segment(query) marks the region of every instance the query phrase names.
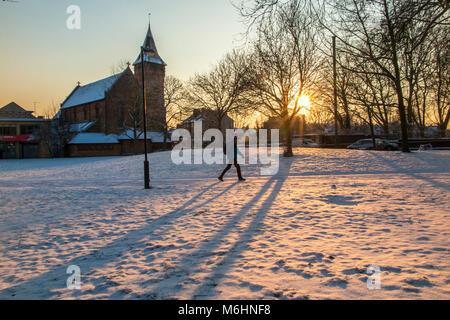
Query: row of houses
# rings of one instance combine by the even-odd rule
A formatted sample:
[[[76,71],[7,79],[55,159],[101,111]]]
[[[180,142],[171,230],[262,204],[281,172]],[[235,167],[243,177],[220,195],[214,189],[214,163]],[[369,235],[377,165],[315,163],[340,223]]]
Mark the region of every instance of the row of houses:
[[[98,129],[99,119],[88,122],[61,125],[60,115],[51,120],[33,116],[34,111],[28,111],[13,102],[0,109],[0,159],[12,159],[43,158],[64,156],[73,157],[112,156],[137,154],[144,153],[144,133],[140,128],[123,130],[119,133],[112,133],[106,134]],[[150,152],[171,147],[171,139],[163,133],[165,132],[147,131],[148,148]]]
[[[117,132],[110,131],[112,126],[105,124],[105,119],[94,116],[90,119],[80,118],[84,122],[74,123],[66,123],[61,120],[61,111],[52,120],[34,116],[32,111],[28,111],[13,102],[0,109],[0,159],[44,158],[57,156],[80,157],[129,155],[144,153],[144,133],[140,127],[133,127],[123,130],[124,126]],[[201,121],[203,134],[207,129],[218,128],[216,115],[213,110],[203,109],[195,109],[192,115],[180,123],[177,127],[188,130],[194,138],[194,123]],[[174,145],[170,138],[171,132],[147,131],[148,148],[149,152],[165,149],[169,149]],[[234,121],[226,115],[222,120],[221,129],[234,129]],[[101,130],[102,125],[106,131]]]
[[[0,109],[0,159],[30,158],[45,157],[51,156],[48,149],[39,136],[40,132],[50,125],[49,120],[46,120],[41,117],[35,117],[32,111],[27,111],[15,103],[13,102]]]

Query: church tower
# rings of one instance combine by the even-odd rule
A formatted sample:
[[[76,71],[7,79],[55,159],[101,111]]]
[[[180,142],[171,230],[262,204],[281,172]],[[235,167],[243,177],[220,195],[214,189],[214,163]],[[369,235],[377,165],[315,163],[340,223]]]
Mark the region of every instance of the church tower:
[[[159,55],[156,46],[149,23],[147,34],[143,46],[146,48],[151,49],[151,53],[144,52],[144,57],[141,57],[141,52],[134,64],[133,63],[135,76],[140,86],[142,87],[142,65],[144,70],[147,110],[147,114],[148,130],[163,132],[166,125],[166,112],[164,98],[164,90],[165,70],[166,64]]]

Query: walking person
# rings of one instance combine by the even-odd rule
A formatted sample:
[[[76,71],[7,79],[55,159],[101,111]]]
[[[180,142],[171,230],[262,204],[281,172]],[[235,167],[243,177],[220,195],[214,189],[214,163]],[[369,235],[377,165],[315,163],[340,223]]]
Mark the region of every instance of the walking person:
[[[237,138],[235,135],[234,139],[233,152],[233,163],[236,168],[238,176],[239,181],[244,181],[247,180],[242,177],[241,168],[237,160],[238,149],[237,144]],[[223,178],[226,173],[231,169],[232,165],[233,164],[228,164],[221,174],[218,178],[221,181],[223,181]],[[223,152],[226,154],[226,144],[224,144]]]

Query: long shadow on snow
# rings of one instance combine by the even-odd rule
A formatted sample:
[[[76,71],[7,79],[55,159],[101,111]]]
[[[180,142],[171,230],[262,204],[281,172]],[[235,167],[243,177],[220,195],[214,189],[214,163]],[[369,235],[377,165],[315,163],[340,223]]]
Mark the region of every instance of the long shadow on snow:
[[[190,205],[195,203],[201,196],[221,182],[215,182],[207,187],[202,191],[180,207],[160,217],[156,218],[143,227],[129,232],[125,236],[121,237],[102,247],[94,250],[90,253],[65,262],[63,266],[59,266],[34,278],[29,279],[22,283],[2,290],[0,290],[0,299],[20,299],[24,297],[31,299],[38,297],[41,299],[48,299],[56,296],[51,290],[66,288],[66,282],[68,275],[66,272],[68,266],[73,265],[80,266],[83,281],[83,276],[89,275],[91,270],[100,268],[115,261],[118,257],[117,247],[119,244],[123,248],[129,248],[130,245],[136,245],[142,238],[150,235],[160,228],[186,215],[196,208],[203,206],[212,200],[222,196],[238,184],[236,183],[230,185],[217,195],[202,202],[191,208],[187,209]],[[97,257],[100,251],[102,255],[101,258]],[[96,261],[93,264],[92,260]]]
[[[403,169],[399,166],[395,164],[395,162],[388,161],[386,158],[381,155],[381,152],[375,152],[377,151],[373,152],[370,152],[371,155],[376,158],[383,161],[386,164],[395,170],[396,170],[397,173],[401,174],[408,175],[418,180],[422,180],[431,184],[438,188],[445,189],[443,190],[449,191],[450,189],[450,185],[434,180],[428,177],[425,177],[415,173],[409,172],[402,172]]]
[[[290,168],[294,159],[285,159],[286,166],[279,170],[283,170],[283,174],[274,176],[267,181],[262,187],[260,191],[247,203],[240,210],[231,220],[227,222],[223,228],[213,237],[204,242],[199,249],[183,258],[178,265],[182,269],[189,270],[191,274],[197,272],[203,260],[198,258],[199,254],[204,253],[205,258],[215,255],[215,251],[220,247],[221,242],[237,225],[245,216],[248,211],[262,198],[274,183],[276,183],[269,195],[263,203],[244,232],[213,271],[204,284],[201,285],[195,292],[193,296],[204,296],[209,297],[209,292],[203,292],[210,287],[207,282],[210,280],[219,281],[231,267],[240,254],[246,250],[256,232],[256,228],[262,223],[266,215],[276,198],[289,174]],[[180,290],[174,288],[180,288],[185,277],[182,277],[174,286],[171,290],[171,295]],[[163,283],[151,291],[161,294]]]

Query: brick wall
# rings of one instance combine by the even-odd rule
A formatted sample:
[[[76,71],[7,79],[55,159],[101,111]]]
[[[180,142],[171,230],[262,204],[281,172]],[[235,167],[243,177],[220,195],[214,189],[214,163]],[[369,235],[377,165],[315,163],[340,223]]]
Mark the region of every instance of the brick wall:
[[[149,131],[163,131],[166,123],[166,113],[164,99],[164,91],[165,67],[161,65],[145,62],[144,65],[147,109],[148,123]],[[140,89],[142,92],[142,68],[140,63],[135,66],[135,76],[139,84]]]
[[[99,101],[87,103],[82,105],[62,110],[60,122],[72,124],[97,121],[95,125],[89,129],[89,132],[102,132],[108,135],[112,133],[119,134],[124,131],[123,126],[125,125],[132,126],[131,120],[129,116],[129,109],[134,108],[135,103],[141,104],[139,89],[139,85],[130,69],[127,69],[124,74],[113,86],[106,95],[106,99]]]
[[[99,120],[99,122],[104,123],[105,105],[105,100],[93,102],[70,108],[61,110],[61,114],[60,121],[63,123],[67,123],[72,124],[88,122]]]
[[[129,111],[135,107],[135,104],[141,105],[141,102],[138,83],[130,69],[127,69],[122,77],[118,80],[107,94],[106,101],[106,113],[105,117],[106,121],[105,134],[121,134],[124,130],[124,125],[130,127],[132,126],[132,122],[129,116]]]
[[[68,145],[68,149],[70,157],[87,157],[108,156],[117,156],[121,155],[121,144],[81,144],[75,145],[71,144],[73,145]]]

